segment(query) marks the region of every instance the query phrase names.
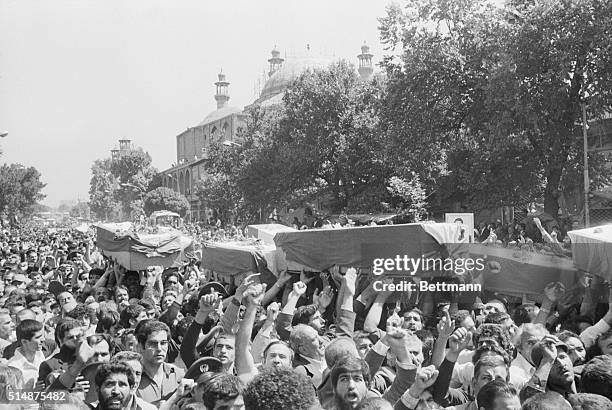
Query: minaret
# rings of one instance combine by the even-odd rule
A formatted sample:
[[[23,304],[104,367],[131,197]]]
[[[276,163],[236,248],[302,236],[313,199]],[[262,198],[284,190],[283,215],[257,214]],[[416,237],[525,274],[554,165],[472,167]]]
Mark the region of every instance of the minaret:
[[[230,98],[229,96],[228,87],[230,83],[226,81],[226,76],[222,72],[218,74],[218,80],[219,81],[215,82],[216,88],[215,100],[217,101],[217,110],[225,107]]]
[[[271,53],[273,57],[268,60],[269,64],[269,68],[268,77],[271,77],[274,73],[280,69],[284,61],[284,59],[280,57],[280,53],[277,49],[275,44],[274,48]]]
[[[368,47],[365,42],[361,47],[362,53],[357,56],[359,60],[359,66],[358,71],[360,75],[362,80],[367,80],[371,77],[373,73],[372,60],[373,55],[369,53],[369,45]]]

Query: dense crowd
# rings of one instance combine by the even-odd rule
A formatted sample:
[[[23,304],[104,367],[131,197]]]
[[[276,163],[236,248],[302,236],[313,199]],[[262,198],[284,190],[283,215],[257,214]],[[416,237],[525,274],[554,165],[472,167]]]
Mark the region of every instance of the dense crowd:
[[[130,271],[106,257],[96,247],[94,234],[72,230],[22,229],[13,227],[0,233],[0,355],[0,407],[15,408],[146,410],[227,409],[496,409],[612,409],[612,291],[596,272],[584,273],[575,288],[567,289],[560,283],[551,283],[542,290],[542,302],[509,303],[502,295],[479,295],[478,302],[468,305],[438,298],[433,311],[421,311],[418,294],[398,300],[389,292],[375,292],[368,277],[352,268],[334,268],[324,272],[282,272],[272,279],[257,271],[233,277],[233,283],[220,283],[194,259],[179,268],[150,267],[141,271]],[[546,242],[560,243],[549,233]],[[485,241],[492,237],[491,228],[483,237]],[[204,232],[195,233],[206,241]]]

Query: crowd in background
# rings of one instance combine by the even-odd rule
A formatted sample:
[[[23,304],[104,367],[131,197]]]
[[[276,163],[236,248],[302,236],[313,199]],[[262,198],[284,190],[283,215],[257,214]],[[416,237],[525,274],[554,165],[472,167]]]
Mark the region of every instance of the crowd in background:
[[[223,284],[195,258],[179,268],[150,267],[134,272],[101,255],[93,234],[74,231],[11,227],[0,233],[0,352],[0,406],[59,409],[219,409],[498,409],[612,409],[612,291],[599,272],[581,273],[581,279],[572,289],[553,282],[544,288],[540,302],[511,303],[502,295],[481,294],[469,304],[441,295],[433,307],[423,312],[419,295],[405,295],[399,299],[389,292],[375,292],[368,275],[346,267],[320,272],[281,272],[278,278],[266,272],[246,272]],[[507,238],[521,242],[521,231],[484,226],[479,239],[493,242]],[[536,225],[545,242],[563,247],[559,237]],[[64,396],[22,396],[23,392],[62,392]],[[56,398],[36,401],[35,397]],[[194,231],[202,239],[207,234]]]

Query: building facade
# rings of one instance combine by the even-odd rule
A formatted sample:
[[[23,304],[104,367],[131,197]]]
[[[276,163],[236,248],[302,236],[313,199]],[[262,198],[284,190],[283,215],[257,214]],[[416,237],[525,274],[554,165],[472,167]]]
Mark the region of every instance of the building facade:
[[[213,216],[212,210],[205,208],[193,190],[199,181],[206,181],[205,161],[212,142],[226,142],[230,145],[239,143],[238,136],[241,130],[245,127],[247,119],[246,111],[254,105],[267,106],[280,104],[285,91],[301,74],[310,69],[326,68],[337,59],[332,57],[316,56],[311,53],[309,46],[305,55],[283,58],[275,46],[271,53],[271,57],[267,60],[269,64],[266,81],[257,98],[243,109],[227,105],[230,99],[229,88],[230,83],[223,73],[218,74],[218,81],[214,83],[216,87],[215,99],[217,104],[216,110],[207,115],[198,125],[188,128],[176,136],[176,163],[169,168],[161,172],[162,185],[184,194],[192,206],[186,220],[194,221],[206,221]],[[358,57],[358,72],[363,81],[370,80],[374,72],[369,47],[364,44]]]

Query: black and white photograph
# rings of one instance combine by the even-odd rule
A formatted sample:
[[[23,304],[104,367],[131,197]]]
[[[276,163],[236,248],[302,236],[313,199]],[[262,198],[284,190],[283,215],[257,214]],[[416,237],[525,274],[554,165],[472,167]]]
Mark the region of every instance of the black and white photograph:
[[[227,0],[0,0],[0,410],[612,410],[612,0]]]

